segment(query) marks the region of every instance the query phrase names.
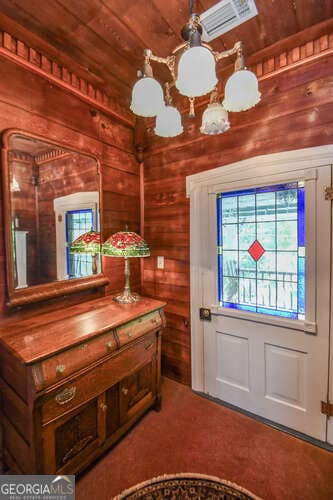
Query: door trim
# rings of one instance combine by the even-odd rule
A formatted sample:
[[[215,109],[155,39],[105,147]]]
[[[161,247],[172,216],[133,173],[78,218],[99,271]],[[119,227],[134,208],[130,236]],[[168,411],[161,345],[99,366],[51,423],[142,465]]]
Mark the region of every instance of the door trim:
[[[215,272],[215,261],[212,263],[207,240],[202,237],[201,227],[205,227],[212,216],[208,201],[208,194],[214,192],[222,177],[224,186],[230,184],[230,190],[234,189],[235,184],[241,182],[247,182],[260,184],[265,179],[270,178],[273,183],[279,175],[295,173],[307,169],[314,169],[321,166],[332,165],[333,161],[333,144],[315,147],[260,156],[247,159],[186,177],[186,189],[187,195],[190,199],[190,272],[191,330],[192,386],[193,390],[205,392],[204,354],[204,331],[205,323],[199,319],[199,308],[210,304],[203,304],[204,296],[204,292],[207,288],[211,274]]]

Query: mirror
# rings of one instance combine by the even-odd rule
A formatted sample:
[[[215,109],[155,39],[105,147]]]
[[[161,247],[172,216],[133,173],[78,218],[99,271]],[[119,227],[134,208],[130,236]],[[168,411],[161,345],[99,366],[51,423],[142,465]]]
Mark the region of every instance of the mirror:
[[[100,231],[101,197],[100,199],[101,178],[98,160],[90,155],[24,132],[11,130],[4,133],[2,153],[7,266],[9,306],[18,305],[103,285],[108,281],[101,272],[101,260],[99,254],[71,253],[70,245],[76,238],[89,231]]]

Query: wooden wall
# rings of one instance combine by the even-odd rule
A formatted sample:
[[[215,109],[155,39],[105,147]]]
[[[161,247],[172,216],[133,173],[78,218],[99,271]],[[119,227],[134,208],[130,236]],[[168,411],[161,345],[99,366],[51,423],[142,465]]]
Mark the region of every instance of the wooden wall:
[[[189,202],[185,193],[185,178],[189,175],[254,156],[333,143],[333,76],[332,71],[333,59],[332,52],[333,40],[331,35],[321,39],[329,55],[316,58],[311,57],[302,64],[298,64],[302,53],[306,58],[306,47],[319,55],[321,43],[308,42],[279,58],[272,56],[261,68],[271,69],[272,73],[259,81],[263,99],[257,107],[242,113],[230,113],[231,129],[221,136],[205,136],[200,134],[199,129],[203,107],[199,108],[195,120],[184,119],[185,133],[177,138],[165,139],[150,136],[150,146],[145,159],[145,238],[152,249],[152,256],[144,261],[144,293],[167,301],[167,326],[163,335],[163,367],[165,375],[190,385],[191,368],[190,340],[189,223]],[[156,270],[156,259],[159,254],[165,257],[165,270]],[[291,69],[281,72],[279,65],[283,60],[292,62]],[[277,72],[274,65],[277,60]]]
[[[28,154],[17,154],[14,160],[14,154],[12,154],[10,159],[13,176],[17,182],[20,190],[11,192],[12,206],[12,224],[16,230],[27,231],[27,282],[34,284],[38,283],[39,277],[39,271],[38,258],[36,250],[36,209],[35,188],[32,181],[33,171],[33,157]]]
[[[43,77],[31,72],[8,60],[0,57],[0,74],[6,76],[0,79],[0,133],[9,128],[17,128],[43,136],[48,140],[62,143],[66,146],[96,155],[100,159],[103,184],[103,192],[102,201],[103,205],[104,233],[105,238],[114,231],[122,229],[126,223],[135,231],[139,231],[139,210],[140,206],[139,193],[139,169],[133,154],[133,128],[105,115],[91,104],[87,104],[71,93],[65,91]],[[0,211],[0,316],[6,314],[6,282],[2,200],[2,191],[1,189]],[[123,263],[120,259],[104,258],[104,271],[111,281],[105,292],[113,292],[123,289]],[[140,276],[139,261],[132,266],[131,282],[134,288],[140,288]]]

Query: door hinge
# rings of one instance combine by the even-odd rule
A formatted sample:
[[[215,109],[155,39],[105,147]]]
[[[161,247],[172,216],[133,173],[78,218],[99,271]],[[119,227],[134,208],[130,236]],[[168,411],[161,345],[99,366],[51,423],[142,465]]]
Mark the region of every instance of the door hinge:
[[[333,199],[333,187],[331,186],[327,186],[324,188],[325,200],[329,200],[332,201]]]
[[[329,417],[333,417],[333,404],[329,402],[321,401],[321,413]]]

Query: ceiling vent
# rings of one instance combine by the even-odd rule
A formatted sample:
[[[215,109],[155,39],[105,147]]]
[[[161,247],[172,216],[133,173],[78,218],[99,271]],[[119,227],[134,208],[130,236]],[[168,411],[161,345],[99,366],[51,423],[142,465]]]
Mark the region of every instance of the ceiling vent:
[[[231,30],[244,22],[257,15],[258,13],[254,0],[222,0],[212,7],[200,15],[201,25],[202,23],[203,33],[202,37],[203,41],[208,42]]]

